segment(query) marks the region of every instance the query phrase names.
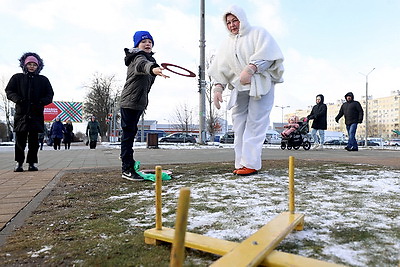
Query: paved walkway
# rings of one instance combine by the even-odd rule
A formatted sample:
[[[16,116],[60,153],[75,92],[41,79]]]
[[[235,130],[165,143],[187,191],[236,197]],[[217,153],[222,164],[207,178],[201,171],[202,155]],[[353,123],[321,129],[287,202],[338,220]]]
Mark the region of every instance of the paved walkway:
[[[23,224],[24,219],[35,209],[51,190],[65,171],[80,169],[107,168],[112,167],[118,170],[121,164],[119,157],[119,146],[98,146],[96,150],[91,150],[87,147],[79,144],[73,144],[70,150],[54,150],[50,147],[45,147],[39,154],[39,171],[18,173],[12,172],[15,164],[13,147],[0,147],[0,245],[4,244],[7,235],[16,227]],[[302,149],[296,150],[282,150],[276,147],[265,147],[263,151],[263,159],[286,159],[291,155],[299,159],[328,161],[384,165],[400,169],[400,149],[385,150],[377,149],[361,149],[357,152],[348,152],[342,149],[326,149],[322,151],[306,151]],[[213,162],[233,161],[234,157],[232,146],[223,148],[208,146],[203,149],[189,149],[190,147],[181,147],[177,150],[175,145],[166,149],[162,146],[158,149],[148,149],[144,147],[135,149],[135,158],[141,161],[142,165],[155,165],[186,163]]]

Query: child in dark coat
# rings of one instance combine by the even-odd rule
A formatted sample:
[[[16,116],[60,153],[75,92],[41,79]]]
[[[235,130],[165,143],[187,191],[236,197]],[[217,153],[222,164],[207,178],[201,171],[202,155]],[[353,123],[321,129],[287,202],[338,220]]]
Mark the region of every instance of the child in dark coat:
[[[13,129],[16,134],[15,151],[15,160],[17,164],[14,170],[16,172],[23,172],[23,163],[25,159],[25,148],[28,141],[28,149],[26,161],[29,164],[28,171],[38,171],[36,164],[38,161],[38,151],[39,149],[38,134],[44,132],[44,107],[52,102],[54,93],[51,84],[47,77],[39,74],[44,65],[42,59],[35,53],[29,52],[22,55],[19,60],[23,73],[18,73],[13,75],[5,89],[7,97],[7,99],[15,103],[14,127]]]
[[[121,125],[122,129],[121,146],[122,174],[122,178],[134,181],[140,181],[144,179],[134,170],[135,162],[133,155],[133,144],[135,136],[138,130],[137,125],[140,117],[148,105],[148,95],[157,75],[165,78],[169,77],[162,73],[163,68],[158,65],[153,57],[152,49],[154,44],[153,38],[148,31],[138,31],[133,35],[134,47],[130,49],[125,48],[125,64],[128,68],[126,81],[121,96]]]

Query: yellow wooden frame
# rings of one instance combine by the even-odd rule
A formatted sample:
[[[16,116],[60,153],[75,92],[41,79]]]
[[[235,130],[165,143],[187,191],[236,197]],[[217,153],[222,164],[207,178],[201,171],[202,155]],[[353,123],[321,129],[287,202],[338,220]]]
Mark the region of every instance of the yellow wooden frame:
[[[144,231],[145,243],[149,244],[156,245],[162,242],[172,243],[171,258],[170,266],[182,266],[184,258],[184,247],[195,249],[222,256],[210,266],[218,267],[221,266],[273,266],[277,267],[290,266],[324,267],[343,266],[318,260],[274,250],[287,235],[294,230],[302,230],[304,225],[304,214],[295,214],[294,195],[294,156],[289,157],[289,211],[278,215],[252,235],[241,243],[232,242],[189,232],[186,231],[188,209],[190,190],[182,187],[178,205],[176,224],[176,229],[167,228],[162,226],[161,203],[161,185],[162,181],[161,177],[162,171],[160,166],[156,166],[156,228],[150,229]]]

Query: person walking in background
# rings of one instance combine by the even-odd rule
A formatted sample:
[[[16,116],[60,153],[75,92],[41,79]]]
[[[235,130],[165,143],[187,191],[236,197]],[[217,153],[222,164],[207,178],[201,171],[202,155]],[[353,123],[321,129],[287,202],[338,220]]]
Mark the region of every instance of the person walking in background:
[[[352,92],[348,92],[345,96],[346,102],[342,104],[338,114],[335,118],[335,120],[338,124],[340,118],[344,115],[346,128],[348,133],[349,140],[347,146],[344,148],[348,151],[358,151],[358,146],[357,141],[355,137],[358,124],[363,122],[363,110],[361,104],[357,101],[354,100],[354,96]]]
[[[96,120],[95,116],[92,116],[90,121],[88,123],[86,130],[86,134],[88,138],[89,144],[90,149],[95,149],[97,145],[97,143],[98,135],[101,133],[100,126],[99,122]]]
[[[41,150],[43,150],[43,146],[45,138],[49,137],[48,136],[48,133],[47,126],[44,126],[44,132],[38,134],[38,138],[40,149]]]
[[[233,173],[239,175],[249,175],[257,173],[262,166],[261,161],[262,148],[270,122],[270,114],[273,107],[275,84],[283,82],[283,55],[278,45],[271,35],[264,28],[252,26],[248,22],[245,12],[237,6],[232,6],[223,15],[223,23],[229,34],[228,38],[222,45],[212,62],[208,70],[213,82],[214,104],[218,110],[222,101],[222,93],[225,88],[232,90],[227,109],[232,109],[233,130],[235,135],[234,143],[235,157],[235,169]]]
[[[51,137],[53,140],[53,146],[54,150],[60,150],[61,145],[61,141],[65,132],[65,128],[61,121],[60,122],[60,118],[57,116],[51,127],[50,133]]]
[[[52,102],[54,94],[52,87],[48,78],[39,74],[44,66],[43,61],[38,54],[30,52],[23,54],[19,61],[23,73],[14,74],[11,78],[5,89],[7,99],[15,103],[14,130],[16,134],[15,147],[15,160],[17,164],[14,170],[16,172],[23,172],[23,165],[25,158],[25,149],[28,141],[28,149],[26,161],[29,164],[28,171],[38,171],[37,162],[38,164],[38,151],[39,149],[38,134],[44,132],[44,107]]]
[[[71,142],[73,141],[73,126],[71,120],[67,120],[64,126],[65,129],[63,141],[66,150],[69,149],[70,149]]]
[[[324,97],[321,93],[316,96],[316,105],[313,106],[311,113],[307,116],[307,120],[313,120],[311,128],[312,128],[311,134],[314,141],[314,144],[313,149],[317,149],[322,150],[325,139],[325,131],[327,128],[327,107],[325,103],[324,105]],[[317,135],[318,132],[318,137]]]
[[[140,117],[148,105],[148,95],[155,80],[156,76],[169,77],[162,73],[163,68],[158,65],[153,57],[152,49],[154,45],[154,39],[148,31],[136,31],[133,37],[134,45],[131,49],[125,48],[125,64],[127,67],[127,78],[121,96],[121,125],[122,129],[121,144],[122,178],[134,181],[140,181],[144,179],[135,171],[135,161],[133,157],[133,145],[135,136],[138,130],[137,125]]]

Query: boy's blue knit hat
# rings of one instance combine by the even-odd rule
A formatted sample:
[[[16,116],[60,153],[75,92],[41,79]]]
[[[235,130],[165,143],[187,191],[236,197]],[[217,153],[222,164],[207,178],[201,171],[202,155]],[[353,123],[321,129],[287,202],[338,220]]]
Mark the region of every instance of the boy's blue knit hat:
[[[134,47],[138,47],[139,43],[143,40],[145,39],[149,39],[153,42],[152,43],[154,47],[154,42],[153,38],[149,32],[147,31],[136,31],[133,37],[134,45]]]

